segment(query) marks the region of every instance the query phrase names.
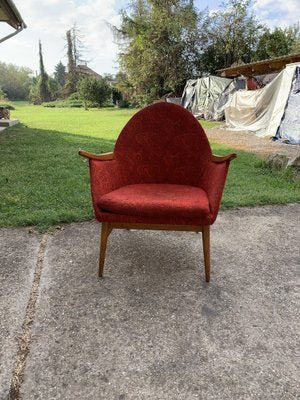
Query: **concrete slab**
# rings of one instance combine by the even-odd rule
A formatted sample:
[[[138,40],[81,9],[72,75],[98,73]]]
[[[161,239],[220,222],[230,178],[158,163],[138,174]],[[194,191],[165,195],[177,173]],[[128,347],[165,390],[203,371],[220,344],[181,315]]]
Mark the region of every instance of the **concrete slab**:
[[[40,241],[40,236],[33,234],[28,234],[28,229],[0,229],[0,334],[0,399],[6,399],[9,391],[18,345],[17,339],[21,332],[21,328],[24,318],[26,308],[28,301],[33,279],[33,275]]]
[[[299,294],[299,235],[300,205],[291,205],[233,210],[221,213],[212,231],[213,273],[210,285],[204,283],[201,236],[194,233],[135,231],[113,231],[109,239],[105,279],[97,280],[98,235],[99,227],[95,222],[69,225],[50,239],[46,253],[31,347],[21,392],[23,400],[39,399],[160,400],[187,400],[191,399],[216,400],[278,399],[286,400],[299,398],[300,391]]]
[[[0,119],[0,127],[9,127],[15,125],[19,123],[19,120],[17,119]]]

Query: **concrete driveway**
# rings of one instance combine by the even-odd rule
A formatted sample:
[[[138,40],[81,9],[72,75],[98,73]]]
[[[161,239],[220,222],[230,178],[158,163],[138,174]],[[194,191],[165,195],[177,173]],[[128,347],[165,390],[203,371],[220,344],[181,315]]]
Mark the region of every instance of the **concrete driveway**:
[[[94,222],[67,225],[53,235],[28,233],[28,228],[0,230],[1,258],[0,299],[0,399],[127,400],[193,400],[244,400],[248,399],[277,400],[300,399],[300,325],[299,320],[300,286],[299,232],[300,204],[294,205],[239,209],[222,212],[212,229],[212,279],[210,285],[204,282],[201,236],[194,233],[135,231],[113,231],[109,239],[105,276],[103,280],[97,279],[97,266],[99,225]]]

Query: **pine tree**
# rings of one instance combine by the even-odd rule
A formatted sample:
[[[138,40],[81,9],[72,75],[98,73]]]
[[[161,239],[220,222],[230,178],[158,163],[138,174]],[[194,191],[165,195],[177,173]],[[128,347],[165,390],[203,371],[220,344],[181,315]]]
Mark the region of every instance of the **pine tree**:
[[[44,65],[43,59],[42,46],[41,41],[39,41],[39,54],[40,70],[39,81],[38,85],[39,91],[40,101],[42,102],[46,102],[50,100],[51,96],[49,88],[49,82],[48,76],[45,70]]]
[[[61,60],[55,67],[55,70],[54,75],[56,80],[62,88],[65,84],[66,74],[66,67],[62,64]]]

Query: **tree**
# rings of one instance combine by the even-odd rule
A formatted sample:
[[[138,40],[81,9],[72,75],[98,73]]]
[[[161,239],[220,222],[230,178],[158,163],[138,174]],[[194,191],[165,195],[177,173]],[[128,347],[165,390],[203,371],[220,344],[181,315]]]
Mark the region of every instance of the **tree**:
[[[24,67],[20,67],[12,64],[7,64],[0,62],[0,86],[10,100],[25,100],[28,98],[29,90],[32,80],[32,71],[28,68]]]
[[[296,25],[285,29],[280,28],[276,28],[271,32],[267,27],[259,40],[256,52],[253,60],[260,60],[283,56],[290,54],[297,51],[297,46],[299,46],[300,42],[299,30],[299,26]]]
[[[39,80],[38,82],[40,101],[42,102],[46,102],[50,100],[51,96],[49,88],[49,81],[48,76],[45,70],[44,65],[43,58],[41,41],[39,41],[39,50],[40,70]]]
[[[101,107],[107,101],[108,101],[111,95],[111,89],[107,82],[103,78],[99,79],[93,78],[87,77],[89,78],[83,78],[79,81],[78,86],[78,93],[81,99],[84,101],[85,107],[94,107],[92,106]]]
[[[206,16],[205,22],[203,26],[202,35],[202,39],[205,44],[200,60],[201,64],[201,70],[206,73],[214,73],[219,69],[225,68],[230,66],[234,63],[238,64],[250,62],[255,52],[258,41],[262,31],[263,27],[256,19],[251,10],[252,0],[227,0],[222,4],[222,9]]]
[[[120,71],[115,75],[114,80],[112,86],[112,96],[113,104],[117,105],[121,107],[128,107],[132,102],[131,94],[132,90],[128,81],[128,79],[125,73]]]
[[[64,88],[62,92],[67,96],[77,91],[77,84],[80,77],[77,71],[77,66],[81,63],[87,62],[83,58],[83,53],[87,50],[82,40],[83,36],[80,30],[75,23],[71,29],[66,32],[66,41],[68,65],[68,70],[66,75]]]
[[[124,96],[129,96],[138,104],[148,103],[168,93],[181,94],[186,79],[198,74],[196,62],[199,49],[198,28],[199,16],[194,7],[192,0],[135,0],[132,6],[132,12],[129,14],[123,11],[121,16],[122,20],[120,29],[114,28],[120,49],[119,57],[121,72],[126,76],[128,92]]]
[[[296,24],[291,27],[287,28],[287,29],[291,31],[292,38],[293,42],[291,50],[291,53],[296,54],[300,53],[300,23],[299,23],[297,24]]]
[[[75,66],[86,63],[88,61],[83,58],[83,54],[87,51],[85,44],[83,42],[83,35],[78,27],[76,23],[75,23],[71,29],[71,36],[73,48],[73,54],[74,58]]]
[[[0,86],[0,101],[6,100],[7,99],[6,94],[1,88]]]
[[[66,73],[66,67],[62,64],[61,60],[55,67],[54,77],[61,87],[62,87],[65,85]]]
[[[28,98],[30,102],[36,105],[41,104],[39,89],[39,82],[38,77],[33,77],[32,82],[29,88],[29,93]]]
[[[60,93],[61,88],[59,84],[56,79],[50,76],[48,78],[48,84],[50,95],[50,100],[54,100],[57,99]]]
[[[70,94],[75,92],[76,90],[77,83],[78,79],[78,75],[76,69],[76,63],[74,55],[74,51],[72,37],[72,32],[73,31],[69,30],[66,33],[67,47],[68,67],[68,71],[66,76],[65,85],[65,91],[67,95],[71,95]]]

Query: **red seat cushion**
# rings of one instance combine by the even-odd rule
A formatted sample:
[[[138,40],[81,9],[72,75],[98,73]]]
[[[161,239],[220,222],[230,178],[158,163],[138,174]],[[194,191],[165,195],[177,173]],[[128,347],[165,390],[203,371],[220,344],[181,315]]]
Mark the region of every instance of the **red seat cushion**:
[[[117,189],[102,196],[98,202],[99,208],[103,211],[123,215],[137,216],[183,218],[198,218],[210,214],[209,202],[206,194],[203,189],[197,187],[185,185],[171,184],[132,184]]]

